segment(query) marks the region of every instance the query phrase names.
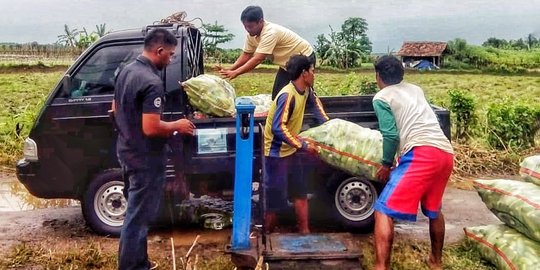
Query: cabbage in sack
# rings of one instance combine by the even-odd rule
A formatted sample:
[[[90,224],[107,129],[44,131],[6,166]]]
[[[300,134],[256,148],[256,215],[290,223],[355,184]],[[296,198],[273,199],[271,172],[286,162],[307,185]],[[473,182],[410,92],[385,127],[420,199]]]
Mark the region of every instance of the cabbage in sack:
[[[483,258],[489,261],[500,269],[508,269],[530,270],[539,269],[540,265],[540,244],[528,238],[517,231],[503,224],[493,225],[463,228],[467,237],[479,251]]]
[[[523,179],[529,182],[536,183],[534,184],[540,185],[540,155],[535,155],[537,156],[531,156],[524,159],[521,163],[520,174],[522,178]]]
[[[228,82],[214,75],[203,74],[186,81],[182,84],[189,98],[190,104],[196,109],[206,114],[222,117],[226,117],[233,116],[235,112],[235,90]]]
[[[500,220],[509,226],[524,234],[533,240],[540,241],[540,187],[532,183],[512,180],[496,179],[498,180],[474,180],[474,186],[485,204]]]
[[[320,147],[319,156],[324,162],[341,169],[353,175],[364,176],[371,180],[375,180],[378,167],[382,157],[382,134],[378,131],[362,127],[354,123],[340,119],[332,119],[317,127],[312,128],[300,133],[300,137],[304,138]]]

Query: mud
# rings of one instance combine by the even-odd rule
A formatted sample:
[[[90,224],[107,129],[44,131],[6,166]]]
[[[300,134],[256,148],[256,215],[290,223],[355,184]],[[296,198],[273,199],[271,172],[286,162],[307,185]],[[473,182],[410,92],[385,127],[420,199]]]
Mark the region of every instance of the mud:
[[[13,246],[19,243],[28,242],[44,245],[50,245],[56,248],[68,247],[93,241],[98,242],[114,251],[117,245],[117,239],[99,236],[95,235],[85,224],[80,207],[53,208],[21,211],[0,211],[0,254],[4,254]],[[488,210],[475,191],[448,188],[445,194],[443,202],[443,211],[446,221],[446,242],[450,243],[458,241],[463,238],[463,227],[499,223],[498,219]],[[227,229],[217,231],[200,228],[181,228],[183,224],[175,224],[174,228],[154,230],[149,238],[149,246],[170,244],[170,237],[174,239],[175,246],[190,246],[198,234],[200,236],[198,249],[205,253],[220,252],[229,241],[231,230]],[[395,227],[396,237],[404,239],[410,238],[422,241],[429,241],[428,226],[428,221],[420,212],[417,222],[411,223],[397,222]],[[0,173],[0,182],[16,181],[12,174]],[[354,235],[360,241],[370,241],[371,233]],[[314,231],[317,232],[318,225],[314,225]]]

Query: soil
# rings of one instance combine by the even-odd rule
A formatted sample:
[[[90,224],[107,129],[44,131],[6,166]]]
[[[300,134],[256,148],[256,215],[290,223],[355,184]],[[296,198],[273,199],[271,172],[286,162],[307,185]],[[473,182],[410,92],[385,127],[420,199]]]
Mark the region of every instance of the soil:
[[[66,208],[53,208],[33,210],[4,212],[0,213],[0,256],[9,251],[11,247],[20,243],[30,243],[53,247],[58,249],[98,242],[105,249],[115,252],[118,244],[118,239],[99,236],[95,235],[85,224],[80,207],[68,207]],[[472,190],[463,190],[455,188],[447,188],[443,201],[443,211],[446,221],[446,243],[456,242],[463,238],[463,227],[501,223],[485,206],[476,192]],[[173,237],[175,246],[180,246],[179,250],[188,249],[197,235],[201,236],[197,250],[205,254],[216,252],[222,252],[229,239],[231,233],[230,229],[217,231],[194,228],[176,228],[151,232],[149,239],[149,250],[157,250],[161,247],[170,245],[170,238]],[[406,223],[400,222],[395,224],[396,239],[413,239],[423,241],[429,241],[428,228],[428,220],[420,214],[416,223]],[[17,180],[12,172],[0,172],[0,183],[4,183]],[[364,234],[354,234],[359,241],[370,241],[371,232]]]

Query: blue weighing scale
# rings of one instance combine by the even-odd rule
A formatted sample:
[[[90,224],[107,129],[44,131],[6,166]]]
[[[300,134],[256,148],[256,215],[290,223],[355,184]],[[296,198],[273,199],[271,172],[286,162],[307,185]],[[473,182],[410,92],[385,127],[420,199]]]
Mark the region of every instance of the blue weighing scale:
[[[259,230],[252,230],[251,218],[252,178],[253,173],[254,115],[255,106],[250,99],[241,97],[236,99],[236,152],[233,215],[233,224],[231,244],[226,251],[231,254],[231,259],[238,269],[259,269],[264,270],[267,263],[270,269],[332,269],[361,270],[360,259],[360,252],[350,233],[286,234],[274,233],[267,235]],[[261,159],[263,163],[262,169],[264,173],[264,151],[261,149]],[[264,197],[260,200],[264,207]],[[259,188],[263,189],[262,182]],[[263,206],[263,217],[265,210]],[[265,145],[261,143],[261,148]],[[259,130],[262,136],[262,130]]]

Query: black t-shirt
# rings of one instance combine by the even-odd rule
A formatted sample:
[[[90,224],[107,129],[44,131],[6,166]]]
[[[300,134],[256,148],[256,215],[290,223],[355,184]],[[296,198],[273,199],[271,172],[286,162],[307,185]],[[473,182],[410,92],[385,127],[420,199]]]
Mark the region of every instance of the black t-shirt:
[[[141,55],[134,61],[123,68],[116,79],[114,99],[116,104],[115,115],[116,124],[119,131],[117,145],[117,150],[118,156],[121,162],[134,169],[149,169],[156,166],[162,166],[166,163],[165,148],[166,139],[161,137],[149,137],[144,134],[142,128],[142,113],[158,114],[162,114],[164,103],[164,89],[163,82],[156,67],[145,57]]]

